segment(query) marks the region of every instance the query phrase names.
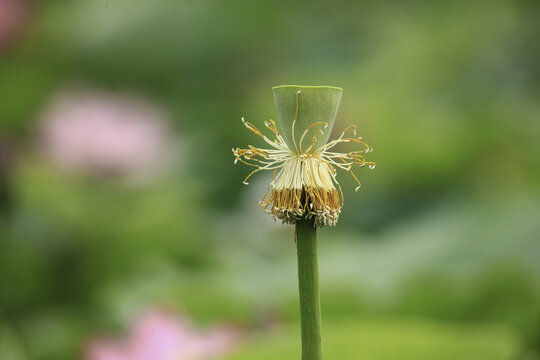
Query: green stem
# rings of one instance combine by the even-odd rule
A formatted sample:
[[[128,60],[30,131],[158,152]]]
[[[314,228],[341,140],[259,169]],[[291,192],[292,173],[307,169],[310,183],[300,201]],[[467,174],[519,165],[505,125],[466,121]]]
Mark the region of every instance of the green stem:
[[[296,238],[298,261],[298,269],[300,304],[301,326],[302,352],[302,360],[319,360],[322,358],[321,347],[321,313],[320,308],[319,285],[316,230],[313,219],[301,219],[296,222],[295,238]]]

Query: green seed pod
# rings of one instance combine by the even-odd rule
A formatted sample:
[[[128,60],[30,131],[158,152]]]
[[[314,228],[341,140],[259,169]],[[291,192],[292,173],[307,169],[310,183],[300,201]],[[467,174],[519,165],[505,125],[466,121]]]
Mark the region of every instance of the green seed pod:
[[[323,132],[318,136],[315,148],[322,146],[327,142],[335,120],[340,103],[343,90],[341,88],[328,86],[306,86],[284,85],[271,88],[273,89],[274,99],[283,136],[290,149],[298,153],[303,153],[311,144],[311,138],[312,140],[320,129]],[[308,132],[304,134],[305,130],[310,128]]]

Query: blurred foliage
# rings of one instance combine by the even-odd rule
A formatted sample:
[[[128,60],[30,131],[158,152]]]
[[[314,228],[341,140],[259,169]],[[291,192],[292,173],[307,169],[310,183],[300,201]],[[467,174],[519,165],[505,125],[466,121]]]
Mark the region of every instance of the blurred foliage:
[[[406,359],[477,359],[481,358],[496,359],[508,359],[516,355],[517,344],[515,339],[502,329],[495,327],[479,327],[447,325],[437,325],[424,321],[372,319],[365,319],[357,320],[353,318],[348,320],[332,321],[325,323],[325,345],[323,349],[323,355],[328,358],[348,358],[352,357],[367,358],[375,360]],[[298,328],[287,327],[283,329],[276,329],[269,335],[262,335],[246,349],[232,355],[229,359],[274,359],[278,357],[295,359],[300,357],[298,333]]]
[[[538,44],[540,3],[533,1],[332,1],[291,2],[134,0],[52,1],[30,3],[23,31],[0,52],[0,359],[77,359],[86,340],[104,331],[121,332],[130,318],[145,306],[158,305],[188,312],[205,324],[222,319],[260,329],[234,359],[257,359],[298,356],[295,253],[290,227],[275,225],[256,207],[269,179],[261,175],[247,188],[240,183],[250,170],[233,164],[230,148],[258,141],[239,123],[242,115],[257,125],[276,116],[270,87],[283,84],[336,85],[345,89],[334,133],[353,122],[375,151],[376,171],[357,173],[364,186],[357,194],[348,174],[339,174],[346,200],[338,228],[320,230],[322,298],[327,357],[383,359],[540,359],[540,224],[540,146],[540,48]],[[112,92],[136,94],[164,107],[174,122],[174,133],[182,144],[175,155],[180,159],[152,182],[134,186],[114,179],[95,179],[57,169],[43,153],[39,141],[42,111],[56,94],[75,85]],[[267,331],[265,323],[284,323]]]

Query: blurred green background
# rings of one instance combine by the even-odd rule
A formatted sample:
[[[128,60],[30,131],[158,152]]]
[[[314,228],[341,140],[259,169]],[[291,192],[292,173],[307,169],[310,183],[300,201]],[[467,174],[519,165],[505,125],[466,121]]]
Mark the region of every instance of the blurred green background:
[[[271,86],[288,84],[340,86],[345,89],[334,133],[353,123],[375,151],[369,157],[378,164],[376,170],[356,172],[364,186],[355,194],[353,180],[345,173],[339,175],[346,199],[338,227],[319,231],[324,351],[327,359],[540,359],[540,26],[539,1],[379,1],[93,0],[48,1],[0,0],[0,359],[80,359],[87,341],[100,334],[123,334],[133,316],[148,307],[168,308],[189,315],[198,326],[229,322],[247,331],[244,342],[228,355],[230,359],[298,359],[300,341],[293,227],[277,224],[257,207],[271,176],[258,173],[247,187],[241,182],[251,169],[233,163],[231,147],[262,144],[240,122],[241,115],[261,128],[264,120],[276,117]]]

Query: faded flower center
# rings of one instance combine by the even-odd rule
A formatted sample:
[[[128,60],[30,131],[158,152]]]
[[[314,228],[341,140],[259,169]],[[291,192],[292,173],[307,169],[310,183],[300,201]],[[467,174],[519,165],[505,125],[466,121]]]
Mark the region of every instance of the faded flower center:
[[[339,184],[336,178],[337,173],[336,168],[348,171],[358,184],[357,191],[361,184],[350,168],[355,165],[362,167],[366,165],[371,169],[375,168],[375,163],[366,161],[364,155],[374,150],[359,137],[345,136],[349,132],[356,136],[356,126],[350,126],[345,129],[339,138],[331,141],[321,146],[317,146],[317,140],[328,124],[322,122],[314,123],[304,130],[297,145],[294,136],[296,119],[292,122],[293,150],[289,147],[277,129],[275,122],[271,120],[265,123],[266,127],[275,134],[276,139],[272,141],[261,133],[255,126],[242,118],[244,125],[251,131],[260,137],[273,148],[267,149],[256,148],[250,145],[246,149],[232,148],[236,164],[238,161],[256,168],[245,178],[244,183],[255,173],[264,170],[273,170],[272,180],[263,198],[259,203],[264,210],[285,223],[293,224],[302,217],[313,218],[315,226],[335,226],[337,222],[343,203],[343,195]],[[354,143],[361,146],[360,150],[343,153],[330,150],[339,143]],[[321,124],[324,128],[318,130],[311,140],[311,144],[305,151],[302,144],[306,136],[311,129]],[[298,92],[297,97],[297,115],[298,111]]]

